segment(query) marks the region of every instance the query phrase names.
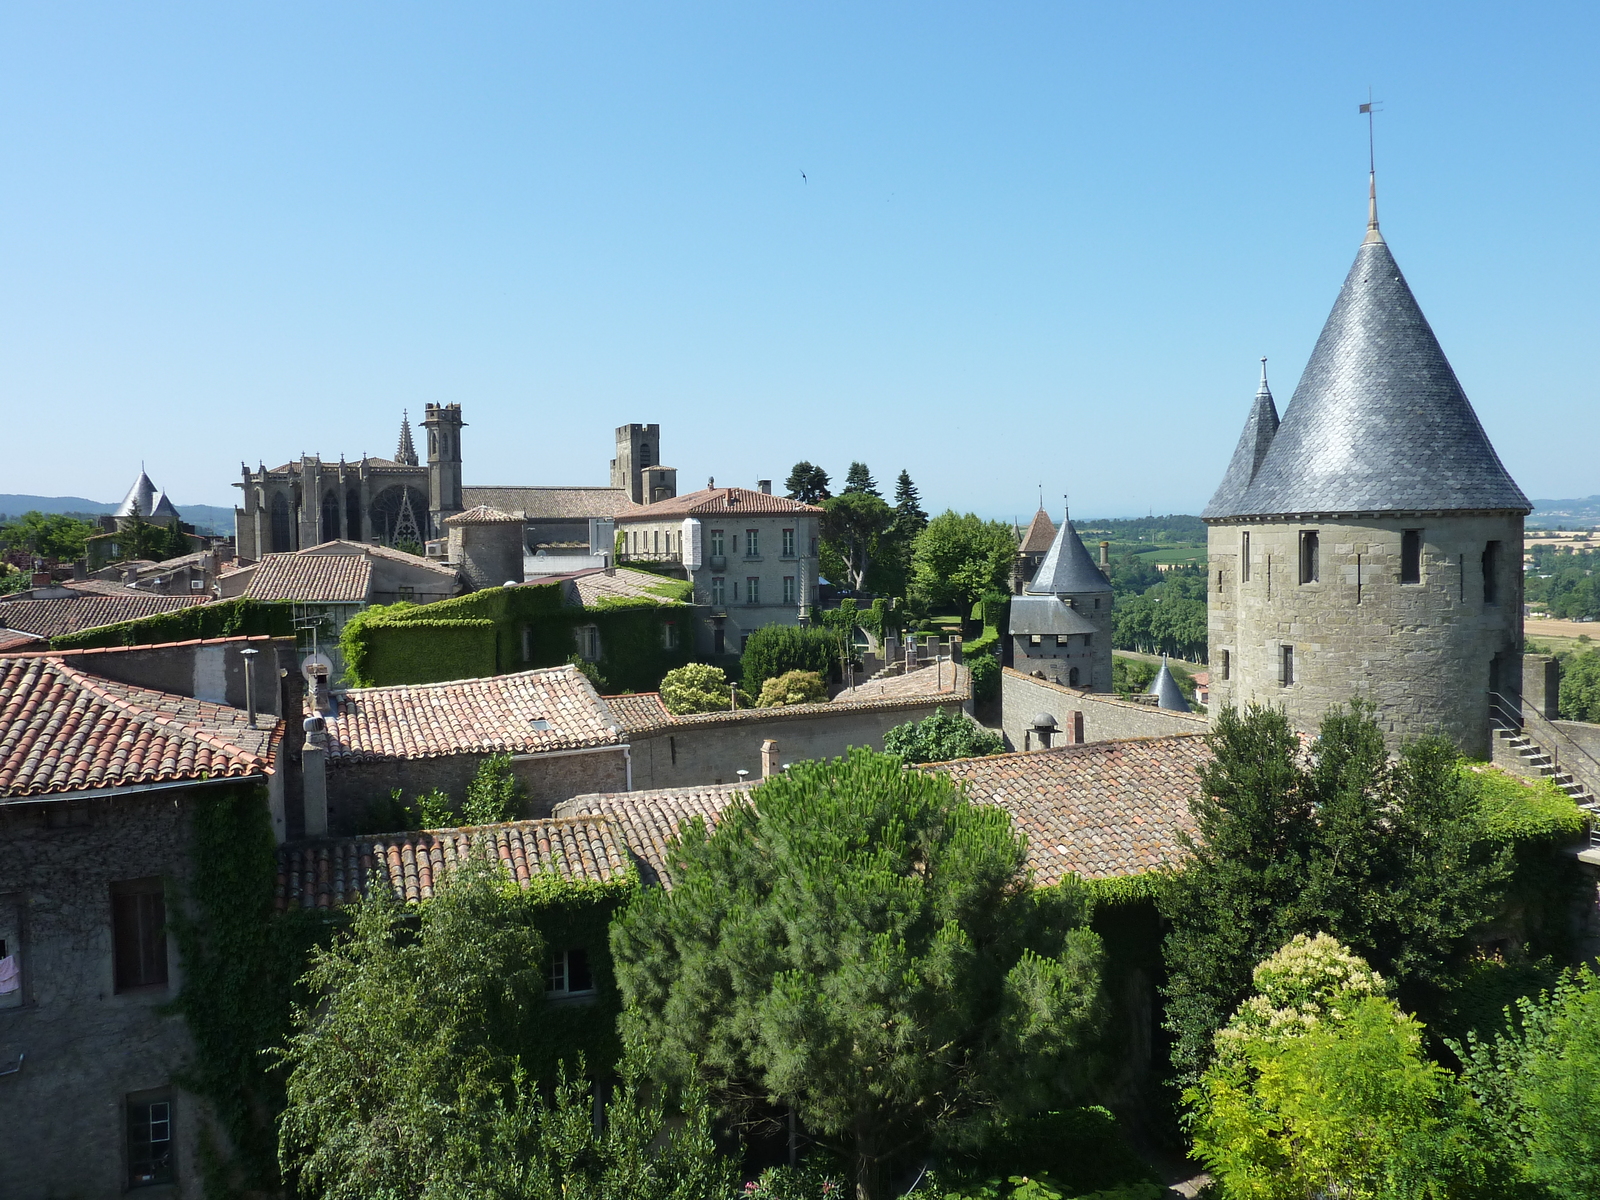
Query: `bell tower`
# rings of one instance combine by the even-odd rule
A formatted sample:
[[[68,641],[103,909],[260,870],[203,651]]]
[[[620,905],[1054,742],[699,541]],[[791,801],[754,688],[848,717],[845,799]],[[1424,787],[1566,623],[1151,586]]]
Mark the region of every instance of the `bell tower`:
[[[426,414],[423,423],[428,439],[429,501],[431,530],[428,536],[439,537],[443,535],[445,519],[462,511],[462,476],[461,431],[464,427],[459,404],[438,405],[429,403],[426,407]]]

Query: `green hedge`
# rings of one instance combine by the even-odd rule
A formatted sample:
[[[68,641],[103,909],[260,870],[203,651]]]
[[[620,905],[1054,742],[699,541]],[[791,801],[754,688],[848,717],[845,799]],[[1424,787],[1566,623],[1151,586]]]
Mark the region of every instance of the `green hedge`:
[[[599,629],[602,657],[596,665],[611,691],[654,690],[665,672],[690,660],[692,645],[692,609],[680,603],[690,589],[686,581],[663,579],[654,589],[668,604],[649,598],[603,600],[591,609],[563,605],[561,583],[489,589],[423,606],[403,603],[369,609],[347,623],[341,638],[348,676],[356,686],[380,686],[478,677],[564,664],[576,650],[575,629],[590,624]],[[662,626],[670,620],[678,625],[678,648],[670,651],[662,647]],[[523,630],[528,632],[528,655],[524,657]]]
[[[240,598],[192,606],[121,623],[99,627],[53,638],[50,643],[52,649],[78,649],[161,644],[193,640],[251,635],[294,636],[292,606],[285,603],[267,603]]]

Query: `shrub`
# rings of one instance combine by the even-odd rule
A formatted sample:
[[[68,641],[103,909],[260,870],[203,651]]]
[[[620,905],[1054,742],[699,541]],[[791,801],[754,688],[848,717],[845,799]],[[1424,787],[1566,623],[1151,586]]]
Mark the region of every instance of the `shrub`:
[[[662,702],[673,716],[706,712],[727,711],[730,707],[730,685],[722,668],[700,663],[691,663],[668,672],[662,679],[660,690]],[[739,706],[749,707],[749,698],[742,693],[735,693]]]
[[[782,625],[769,625],[756,630],[750,636],[741,660],[742,685],[748,692],[757,693],[767,679],[795,670],[814,671],[825,678],[829,677],[838,661],[840,650],[840,637],[832,630]]]
[[[1590,650],[1567,659],[1561,665],[1559,695],[1560,716],[1569,720],[1591,722],[1600,721],[1600,653]]]
[[[778,707],[801,704],[822,703],[828,700],[826,686],[821,676],[813,671],[793,670],[766,680],[762,687],[756,707]]]
[[[984,756],[1004,752],[1001,738],[959,713],[940,709],[921,721],[907,723],[885,732],[884,743],[886,753],[899,755],[906,763],[942,762],[960,758]]]
[[[992,654],[985,653],[969,659],[967,665],[969,670],[974,703],[987,703],[996,699],[1000,695],[1001,666],[997,658]]]
[[[484,825],[513,820],[525,795],[525,790],[512,772],[510,755],[502,753],[489,756],[480,763],[468,787],[461,814],[463,822],[468,825]]]

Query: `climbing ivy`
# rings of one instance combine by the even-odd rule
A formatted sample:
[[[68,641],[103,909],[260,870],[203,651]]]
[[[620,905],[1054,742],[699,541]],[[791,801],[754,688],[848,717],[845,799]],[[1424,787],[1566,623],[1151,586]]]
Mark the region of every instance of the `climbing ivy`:
[[[249,635],[294,636],[292,605],[267,603],[240,597],[235,599],[195,605],[142,618],[55,637],[50,642],[52,649],[74,649],[163,644],[189,640]]]

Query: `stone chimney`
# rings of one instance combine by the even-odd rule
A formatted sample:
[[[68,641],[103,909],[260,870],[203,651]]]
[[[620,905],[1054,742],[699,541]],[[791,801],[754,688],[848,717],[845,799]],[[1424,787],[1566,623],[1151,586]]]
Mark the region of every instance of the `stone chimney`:
[[[1103,572],[1108,571],[1110,567],[1109,556],[1109,541],[1103,539],[1100,543],[1100,551],[1099,564]]]
[[[769,778],[780,772],[779,761],[779,748],[777,742],[772,739],[766,739],[762,742],[760,751],[761,757],[762,778]]]
[[[768,495],[772,495],[772,481],[769,479],[761,479],[757,481],[758,489],[761,494]]]

